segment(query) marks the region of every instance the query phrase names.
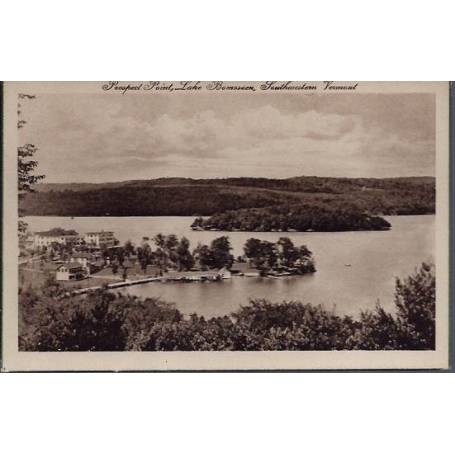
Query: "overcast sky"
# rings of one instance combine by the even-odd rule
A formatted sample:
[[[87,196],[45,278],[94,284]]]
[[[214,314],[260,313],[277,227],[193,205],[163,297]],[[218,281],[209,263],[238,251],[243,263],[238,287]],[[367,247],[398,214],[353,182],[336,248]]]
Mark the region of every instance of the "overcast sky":
[[[40,95],[34,100],[24,100],[23,114],[28,123],[20,132],[20,143],[33,143],[39,148],[36,157],[39,162],[38,172],[46,174],[46,182],[97,182],[177,176],[198,178],[244,176],[284,178],[305,175],[361,177],[381,177],[434,175],[435,141],[435,108],[433,95],[419,94],[393,95],[347,94],[257,93],[162,93],[138,95],[115,95],[104,93],[93,95]]]

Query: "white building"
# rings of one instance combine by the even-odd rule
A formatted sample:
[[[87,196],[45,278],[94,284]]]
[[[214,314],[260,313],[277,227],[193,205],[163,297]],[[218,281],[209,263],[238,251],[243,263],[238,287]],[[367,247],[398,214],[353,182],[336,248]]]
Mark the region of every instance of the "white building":
[[[73,262],[62,264],[56,268],[56,280],[61,281],[78,280],[83,278],[86,276],[86,272],[84,268],[80,263]]]
[[[103,230],[98,232],[87,232],[84,237],[85,242],[89,245],[92,245],[97,247],[101,247],[103,246],[108,247],[112,247],[116,245],[116,239],[114,235],[114,232],[110,231],[105,231]]]
[[[52,245],[52,243],[67,244],[70,242],[78,242],[80,238],[79,234],[73,230],[65,230],[61,228],[55,228],[48,231],[35,232],[33,238],[33,247],[35,248]]]

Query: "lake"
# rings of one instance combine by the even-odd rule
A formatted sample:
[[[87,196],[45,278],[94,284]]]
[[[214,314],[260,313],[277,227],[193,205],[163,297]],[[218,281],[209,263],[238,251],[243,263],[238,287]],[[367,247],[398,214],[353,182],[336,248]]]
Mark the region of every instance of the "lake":
[[[189,228],[195,217],[74,217],[24,217],[31,231],[38,231],[58,227],[74,229],[80,233],[97,230],[112,230],[122,244],[129,239],[138,245],[144,235],[152,238],[158,233],[186,236],[190,240],[192,249],[200,242],[208,244],[212,239],[224,235],[229,235],[235,256],[242,254],[242,248],[247,239],[253,237],[275,242],[282,236],[287,236],[297,245],[305,244],[313,253],[318,271],[312,275],[276,279],[237,277],[217,283],[152,283],[124,288],[123,292],[145,297],[154,296],[173,303],[185,314],[196,312],[207,317],[228,314],[246,304],[249,298],[266,298],[272,301],[297,300],[306,303],[320,304],[341,314],[358,315],[362,309],[373,309],[378,299],[384,308],[392,310],[395,277],[407,277],[422,261],[434,261],[435,228],[435,215],[397,216],[385,217],[392,225],[391,231],[373,231],[324,233],[314,232],[270,233],[193,231]]]

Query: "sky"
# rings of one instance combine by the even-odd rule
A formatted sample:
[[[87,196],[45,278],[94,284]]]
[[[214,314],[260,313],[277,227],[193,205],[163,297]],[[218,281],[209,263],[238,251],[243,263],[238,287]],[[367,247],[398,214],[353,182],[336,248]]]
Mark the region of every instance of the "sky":
[[[138,95],[128,94],[115,96],[109,93],[91,94],[42,94],[31,100],[23,100],[23,118],[28,122],[19,132],[20,143],[31,143],[37,146],[38,173],[46,175],[45,183],[82,182],[104,182],[165,177],[213,178],[245,176],[279,178],[307,175],[341,177],[434,176],[435,156],[435,96],[428,94],[370,94],[232,93],[205,93],[163,93]]]

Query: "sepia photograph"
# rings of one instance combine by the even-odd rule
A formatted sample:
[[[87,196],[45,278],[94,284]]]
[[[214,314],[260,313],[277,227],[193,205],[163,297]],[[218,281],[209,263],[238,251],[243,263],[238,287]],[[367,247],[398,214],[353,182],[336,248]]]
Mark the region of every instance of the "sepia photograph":
[[[383,455],[393,447],[399,453],[421,455],[445,453],[451,442],[455,361],[454,250],[455,96],[452,11],[444,3],[404,2],[260,2],[115,2],[111,0],[68,2],[2,2],[0,85],[1,186],[2,191],[0,341],[1,446],[6,454],[78,455],[87,452],[114,455],[148,452],[179,455],[284,454],[304,451],[312,455]]]
[[[299,82],[288,81],[240,82],[109,82],[83,83],[8,83],[4,85],[8,126],[4,163],[9,235],[4,235],[9,297],[4,336],[13,369],[220,369],[443,368],[448,366],[448,83]]]

